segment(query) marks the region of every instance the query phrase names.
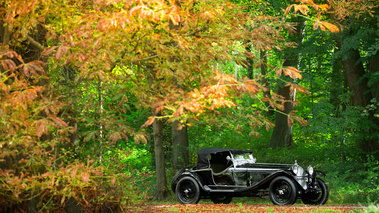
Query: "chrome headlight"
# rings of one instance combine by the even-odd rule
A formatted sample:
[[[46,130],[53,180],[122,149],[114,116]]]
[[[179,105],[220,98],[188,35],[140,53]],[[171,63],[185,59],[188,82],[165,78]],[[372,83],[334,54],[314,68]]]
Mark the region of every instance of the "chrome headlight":
[[[313,167],[310,165],[309,167],[308,165],[307,172],[312,176],[314,172],[314,171]]]
[[[296,176],[298,172],[298,167],[300,167],[296,164],[292,166],[292,169],[295,174]]]

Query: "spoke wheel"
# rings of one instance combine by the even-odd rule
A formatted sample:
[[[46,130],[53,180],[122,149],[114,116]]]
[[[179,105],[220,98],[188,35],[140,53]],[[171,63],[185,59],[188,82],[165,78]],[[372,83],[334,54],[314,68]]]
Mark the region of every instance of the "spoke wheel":
[[[329,192],[328,188],[324,181],[318,178],[316,178],[317,183],[320,190],[319,192],[315,192],[307,193],[303,194],[301,198],[304,204],[317,205],[322,205],[326,203],[328,199],[329,193]]]
[[[215,204],[228,204],[232,201],[232,197],[213,197],[215,198],[211,198],[211,201]]]
[[[199,202],[200,198],[200,191],[198,183],[191,177],[185,177],[181,179],[180,179],[176,187],[175,193],[179,202],[185,204],[195,204]]]
[[[269,187],[269,197],[273,204],[278,205],[291,205],[295,203],[297,198],[297,188],[293,181],[292,180],[288,178],[283,176],[279,176],[272,181]]]

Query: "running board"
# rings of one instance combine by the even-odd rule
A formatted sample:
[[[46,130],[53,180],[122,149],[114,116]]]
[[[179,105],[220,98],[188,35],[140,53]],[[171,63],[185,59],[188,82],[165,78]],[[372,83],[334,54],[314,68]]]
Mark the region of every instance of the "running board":
[[[209,188],[214,189],[221,189],[219,188],[230,189],[245,188],[247,188],[247,186],[243,186],[231,185],[207,185]]]
[[[208,186],[206,185],[203,187],[205,191],[210,192],[215,192],[226,193],[235,192],[235,190],[233,189],[212,189]]]

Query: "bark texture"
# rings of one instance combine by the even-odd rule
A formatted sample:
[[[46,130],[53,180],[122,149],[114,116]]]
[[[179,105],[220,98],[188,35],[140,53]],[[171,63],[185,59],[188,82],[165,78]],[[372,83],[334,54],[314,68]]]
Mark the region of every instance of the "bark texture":
[[[289,126],[288,121],[288,115],[294,108],[293,103],[287,102],[284,105],[285,108],[284,111],[278,111],[276,112],[275,121],[275,127],[272,134],[270,143],[270,147],[274,148],[281,147],[293,147],[294,145],[292,129],[292,126]],[[279,90],[278,94],[282,96],[287,100],[292,100],[294,96],[294,94],[290,92],[290,87],[280,87]]]
[[[170,194],[168,189],[166,177],[165,166],[164,152],[163,145],[163,121],[160,119],[155,119],[153,123],[154,144],[155,152],[156,172],[157,188],[155,196],[153,200],[158,201],[165,199]]]
[[[270,146],[271,148],[284,147],[293,147],[294,145],[292,129],[292,125],[288,121],[288,114],[294,109],[294,105],[290,102],[286,102],[284,105],[284,111],[277,111],[275,117],[275,126],[271,137]],[[285,53],[285,58],[286,60],[283,65],[284,66],[300,67],[299,66],[301,54],[295,49],[288,49]],[[303,41],[306,22],[302,17],[301,19],[295,20],[300,24],[296,27],[297,33],[289,38],[295,42],[300,43]],[[287,100],[291,101],[295,100],[295,93],[291,92],[290,87],[285,86],[281,86],[279,89],[278,94],[282,96]]]
[[[172,147],[173,155],[172,153],[173,158],[172,163],[173,161],[173,166],[174,170],[177,170],[188,165],[189,163],[189,159],[188,144],[189,146],[188,139],[188,135],[187,128],[185,124],[182,124],[178,121],[174,121],[172,124]]]
[[[348,54],[349,54],[348,58],[342,61],[343,66],[345,71],[346,79],[349,86],[353,93],[352,98],[353,105],[362,106],[367,106],[372,98],[371,92],[366,92],[369,91],[368,82],[367,78],[364,77],[365,71],[363,64],[359,61],[360,57],[358,50],[350,50]]]

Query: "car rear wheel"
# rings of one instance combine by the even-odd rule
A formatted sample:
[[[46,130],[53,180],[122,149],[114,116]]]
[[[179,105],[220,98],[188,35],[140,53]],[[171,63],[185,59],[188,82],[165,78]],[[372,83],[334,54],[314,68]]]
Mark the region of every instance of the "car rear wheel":
[[[328,188],[326,184],[322,179],[316,178],[317,183],[320,191],[316,192],[312,192],[303,194],[301,198],[304,204],[317,205],[322,205],[326,203],[328,199],[329,193]]]
[[[232,197],[214,197],[216,198],[211,198],[211,201],[215,204],[227,204],[231,203],[232,199]]]
[[[273,204],[278,205],[291,205],[295,203],[297,198],[297,188],[295,184],[292,180],[287,177],[283,176],[280,176],[276,178],[270,183],[269,190],[269,197]]]
[[[187,204],[195,204],[199,202],[200,198],[200,191],[199,186],[195,179],[191,177],[183,177],[183,178],[179,180],[178,184],[176,185],[176,189],[175,191],[177,198],[180,203]]]

